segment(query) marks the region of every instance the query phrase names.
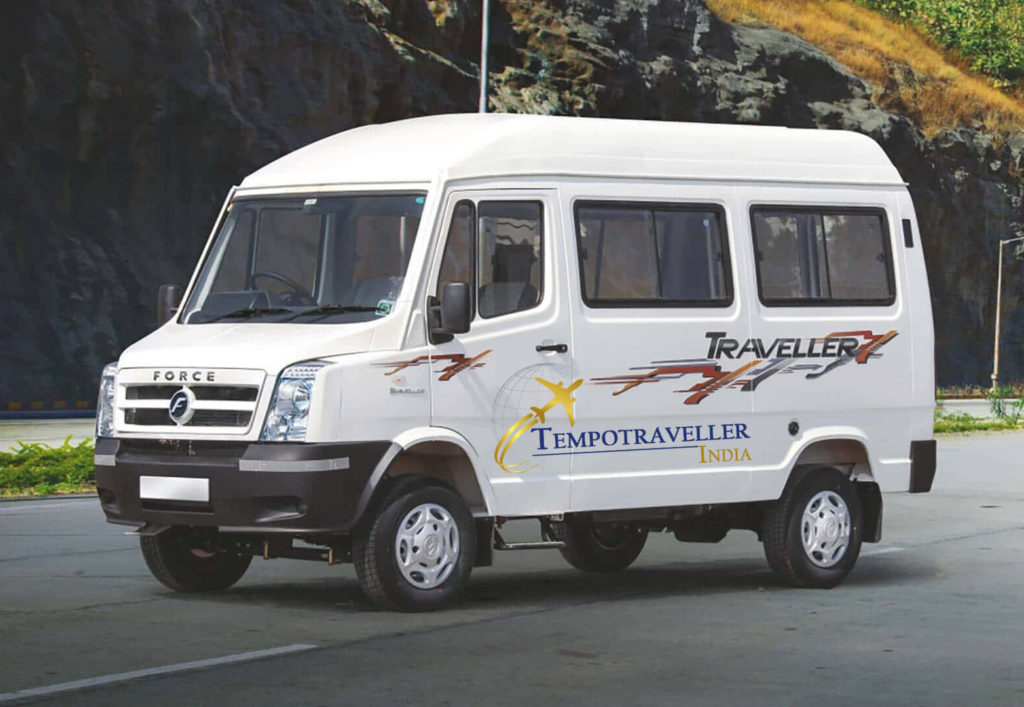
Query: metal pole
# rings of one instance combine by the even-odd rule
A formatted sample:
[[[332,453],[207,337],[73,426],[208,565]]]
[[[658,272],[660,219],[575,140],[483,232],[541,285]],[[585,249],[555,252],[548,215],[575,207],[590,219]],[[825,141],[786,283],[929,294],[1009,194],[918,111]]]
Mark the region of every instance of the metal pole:
[[[489,0],[482,0],[481,54],[480,61],[480,76],[479,83],[480,87],[479,98],[479,113],[487,113],[488,77],[488,61],[487,63],[489,40]]]
[[[997,280],[997,298],[995,320],[994,356],[993,371],[991,376],[992,384],[992,391],[994,392],[998,385],[999,356],[1001,307],[1001,288],[1003,264],[1003,248],[1005,241],[1000,240],[999,247],[998,269]]]

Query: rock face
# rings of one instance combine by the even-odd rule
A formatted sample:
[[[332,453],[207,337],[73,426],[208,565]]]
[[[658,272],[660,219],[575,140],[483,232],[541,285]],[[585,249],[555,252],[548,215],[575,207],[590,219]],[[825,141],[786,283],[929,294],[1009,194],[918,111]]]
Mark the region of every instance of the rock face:
[[[356,125],[424,114],[475,110],[480,3],[457,0],[255,2],[128,0],[98,3],[16,3],[8,13],[9,36],[0,46],[0,250],[0,404],[5,400],[93,399],[99,368],[152,327],[157,285],[187,280],[227,190],[250,171],[293,148]],[[871,87],[807,43],[775,30],[722,24],[698,0],[492,0],[492,109],[670,120],[755,123],[858,130],[880,142],[910,184],[920,220],[936,315],[938,377],[941,384],[988,381],[998,238],[1011,237],[1024,221],[1024,134],[998,145],[989,137],[963,128],[926,141],[907,118],[884,111],[871,103]],[[1024,378],[1024,318],[1018,316],[1020,267],[1011,262],[1005,271],[1002,379]]]
[[[457,21],[444,30],[422,1],[390,10],[379,3],[190,1],[128,0],[124,2],[16,3],[0,53],[0,151],[0,249],[0,405],[5,400],[94,399],[99,369],[154,326],[155,289],[163,282],[186,283],[228,189],[253,169],[303,144],[357,125],[422,114],[472,109],[477,84],[469,64],[460,67],[436,52],[443,46],[457,53]]]

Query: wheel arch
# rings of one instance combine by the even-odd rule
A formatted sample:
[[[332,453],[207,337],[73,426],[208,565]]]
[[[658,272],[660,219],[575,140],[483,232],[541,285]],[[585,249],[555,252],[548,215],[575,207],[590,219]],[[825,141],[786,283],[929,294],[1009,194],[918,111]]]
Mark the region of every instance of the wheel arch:
[[[854,484],[862,510],[863,542],[876,543],[881,541],[883,504],[881,491],[872,471],[869,448],[864,437],[852,436],[832,436],[815,439],[802,447],[798,453],[788,475],[783,493],[807,473],[820,468],[832,468],[847,476]]]
[[[397,436],[376,466],[362,494],[356,515],[357,523],[389,484],[404,477],[435,479],[458,493],[466,503],[474,517],[489,517],[494,506],[493,491],[485,474],[481,471],[476,451],[466,439],[451,430],[440,428],[418,428]]]
[[[787,484],[797,471],[808,467],[829,466],[839,469],[854,481],[875,482],[867,440],[863,436],[846,433],[841,435],[818,436],[805,442],[798,450],[791,465]]]

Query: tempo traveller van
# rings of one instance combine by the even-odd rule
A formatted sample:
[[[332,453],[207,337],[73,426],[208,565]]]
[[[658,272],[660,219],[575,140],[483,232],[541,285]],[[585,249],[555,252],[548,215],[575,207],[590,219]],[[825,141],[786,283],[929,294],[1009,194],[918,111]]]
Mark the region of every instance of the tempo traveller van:
[[[100,386],[95,460],[98,495],[109,522],[136,526],[145,560],[157,580],[180,592],[226,589],[240,579],[255,556],[353,563],[366,595],[386,607],[418,611],[448,605],[461,594],[474,567],[490,565],[495,550],[555,549],[583,572],[615,572],[631,565],[651,532],[671,532],[681,542],[718,542],[733,528],[757,532],[772,571],[782,582],[801,587],[833,588],[852,570],[863,543],[880,541],[883,492],[929,492],[935,472],[933,323],[920,233],[906,185],[880,147],[869,138],[849,132],[517,115],[445,115],[363,127],[321,140],[259,169],[230,192],[189,286],[160,288],[160,327],[104,369]],[[501,533],[506,520],[538,519],[536,542],[508,542]]]

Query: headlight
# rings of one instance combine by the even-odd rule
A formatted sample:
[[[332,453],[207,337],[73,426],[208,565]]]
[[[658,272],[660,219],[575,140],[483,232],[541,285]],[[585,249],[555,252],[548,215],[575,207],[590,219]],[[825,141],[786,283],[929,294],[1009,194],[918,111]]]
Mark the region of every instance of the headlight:
[[[309,412],[316,373],[327,364],[323,362],[307,362],[289,367],[279,376],[270,409],[267,415],[261,438],[265,441],[305,441]]]
[[[113,423],[115,392],[115,379],[117,371],[117,362],[106,364],[102,372],[96,411],[96,437],[110,437],[113,433]]]

